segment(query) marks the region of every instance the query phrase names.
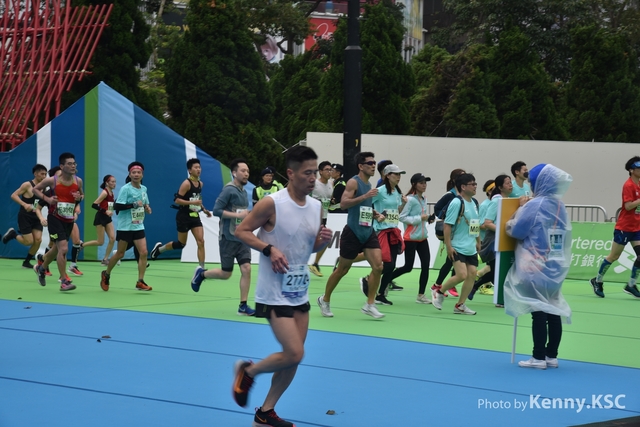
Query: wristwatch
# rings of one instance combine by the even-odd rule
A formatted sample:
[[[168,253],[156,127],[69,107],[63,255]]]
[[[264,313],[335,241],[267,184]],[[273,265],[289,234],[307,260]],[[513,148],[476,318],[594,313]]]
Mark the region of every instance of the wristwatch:
[[[267,256],[265,257],[270,257],[271,253],[271,248],[274,246],[270,244],[269,243],[262,251],[263,255]]]

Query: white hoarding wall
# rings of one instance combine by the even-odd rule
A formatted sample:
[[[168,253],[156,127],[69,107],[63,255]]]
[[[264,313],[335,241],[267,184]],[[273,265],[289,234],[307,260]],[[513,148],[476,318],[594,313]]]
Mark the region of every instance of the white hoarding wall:
[[[521,159],[530,168],[539,163],[550,163],[570,173],[574,180],[564,199],[566,204],[599,205],[605,208],[610,219],[621,205],[621,188],[628,175],[624,168],[625,163],[629,158],[640,154],[640,147],[634,144],[583,142],[533,141],[421,137],[382,135],[363,135],[361,151],[373,151],[377,160],[389,159],[408,172],[401,178],[400,187],[406,193],[410,186],[409,178],[412,174],[420,172],[432,178],[425,193],[429,202],[434,203],[442,196],[451,170],[461,168],[474,174],[479,184],[477,198],[481,203],[485,198],[481,188],[483,183],[502,173],[510,175],[510,165]],[[333,163],[343,163],[343,134],[323,133],[308,133],[306,145],[313,148],[319,156],[319,161],[327,160]],[[334,231],[334,238],[322,259],[321,265],[332,266],[339,254],[339,236],[346,222],[346,214],[330,214],[327,226]],[[206,259],[208,263],[219,262],[218,235],[218,219],[201,217],[205,231]],[[190,233],[188,242],[182,253],[182,262],[197,262],[196,245]],[[431,268],[434,262],[439,245],[431,224],[430,231]],[[257,251],[252,251],[252,262],[257,263],[260,255]],[[404,258],[402,254],[398,259],[397,266],[404,266]],[[419,267],[419,260],[416,256],[415,267]],[[357,264],[365,266],[365,262]]]
[[[612,143],[508,140],[422,137],[383,135],[363,135],[361,151],[373,151],[377,160],[390,159],[407,171],[399,186],[405,193],[410,187],[409,177],[418,171],[432,178],[425,193],[430,202],[436,202],[443,193],[451,170],[461,168],[474,174],[479,185],[477,198],[481,203],[485,198],[481,189],[485,181],[503,173],[511,175],[510,166],[520,159],[530,168],[539,163],[550,163],[570,173],[574,180],[563,200],[568,204],[600,205],[604,207],[610,219],[621,206],[622,185],[629,175],[624,169],[625,162],[632,157],[640,154],[640,146],[636,144]],[[319,161],[327,160],[336,163],[343,163],[343,135],[331,133],[308,133],[306,145],[313,148],[319,156]]]
[[[331,229],[334,233],[333,238],[329,246],[323,255],[320,265],[332,268],[339,254],[339,241],[342,230],[346,224],[346,220],[347,214],[328,214],[327,227]],[[201,215],[205,236],[206,263],[220,263],[220,257],[218,241],[219,231],[219,220],[217,217],[207,218],[203,215]],[[187,244],[182,251],[181,262],[197,262],[197,246],[191,233],[189,233]],[[433,267],[436,256],[440,243],[435,237],[434,224],[429,225],[429,243],[431,254],[431,263],[430,267]],[[257,264],[261,255],[258,251],[252,250],[252,264]],[[404,265],[404,255],[398,255],[397,266],[400,267]],[[415,268],[420,268],[420,262],[418,256],[414,263]],[[360,266],[369,265],[364,261],[353,265]],[[311,254],[309,263],[312,263],[315,258],[315,254]],[[332,270],[323,270],[323,273],[328,273]],[[328,274],[324,275],[328,278]]]

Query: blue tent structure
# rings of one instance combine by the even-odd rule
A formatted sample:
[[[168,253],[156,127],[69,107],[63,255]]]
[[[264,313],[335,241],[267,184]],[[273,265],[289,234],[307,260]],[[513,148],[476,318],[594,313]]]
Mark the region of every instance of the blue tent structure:
[[[95,211],[90,206],[99,194],[102,177],[108,174],[115,176],[117,181],[116,196],[128,176],[127,165],[133,161],[141,161],[145,167],[143,184],[147,187],[152,213],[145,218],[147,240],[150,246],[157,241],[167,242],[176,238],[175,219],[176,210],[170,208],[180,184],[187,176],[186,161],[191,158],[199,158],[202,166],[203,200],[208,209],[212,207],[223,186],[232,180],[229,169],[184,138],[147,113],[104,83],[100,84],[12,151],[0,153],[0,220],[1,232],[11,227],[17,228],[18,205],[10,200],[10,196],[22,183],[33,178],[31,171],[36,162],[49,168],[58,165],[58,156],[64,152],[74,153],[78,166],[78,174],[84,181],[85,200],[82,205],[82,213],[77,221],[83,241],[96,239],[96,232],[93,222]],[[14,240],[5,245],[0,245],[0,257],[23,258],[28,249]],[[101,247],[89,247],[81,252],[81,259],[98,260],[104,257],[106,243]],[[250,195],[254,187],[250,184],[244,188]],[[170,255],[180,257],[179,250]]]

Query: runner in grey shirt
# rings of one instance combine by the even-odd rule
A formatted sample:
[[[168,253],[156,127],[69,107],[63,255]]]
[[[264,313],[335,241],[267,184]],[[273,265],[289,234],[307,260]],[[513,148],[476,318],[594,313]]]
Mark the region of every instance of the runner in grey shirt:
[[[198,292],[204,279],[218,279],[225,280],[229,279],[233,271],[235,259],[240,267],[241,272],[240,285],[240,304],[238,310],[238,315],[255,316],[255,310],[246,304],[250,287],[251,273],[251,253],[250,248],[235,237],[236,228],[248,214],[248,197],[244,187],[248,183],[249,169],[245,160],[241,159],[232,160],[230,167],[232,172],[233,180],[223,188],[212,210],[212,214],[220,218],[219,244],[220,252],[221,268],[205,270],[201,265],[196,268],[191,284],[193,291]]]

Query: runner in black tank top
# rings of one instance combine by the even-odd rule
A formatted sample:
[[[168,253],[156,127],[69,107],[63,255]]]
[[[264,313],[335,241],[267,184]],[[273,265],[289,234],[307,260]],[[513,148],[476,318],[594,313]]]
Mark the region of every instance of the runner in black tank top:
[[[208,217],[212,216],[211,212],[204,207],[202,200],[202,193],[203,183],[200,181],[201,169],[200,161],[195,158],[187,161],[187,169],[189,173],[189,178],[184,180],[175,196],[173,207],[177,208],[176,220],[178,235],[178,239],[164,244],[160,242],[156,243],[150,254],[151,260],[156,260],[161,253],[172,250],[181,250],[186,244],[189,231],[192,233],[198,246],[198,257],[199,265],[204,268],[205,257],[204,232],[199,213],[202,212]]]
[[[2,243],[7,244],[15,238],[22,245],[29,247],[28,252],[22,264],[22,268],[33,268],[31,261],[36,255],[42,241],[42,237],[43,225],[47,223],[42,217],[38,215],[37,207],[39,200],[33,192],[33,187],[47,177],[47,170],[45,166],[38,164],[31,169],[35,179],[23,183],[11,196],[12,200],[21,206],[18,213],[18,223],[19,233],[13,228],[9,228],[2,238]]]

